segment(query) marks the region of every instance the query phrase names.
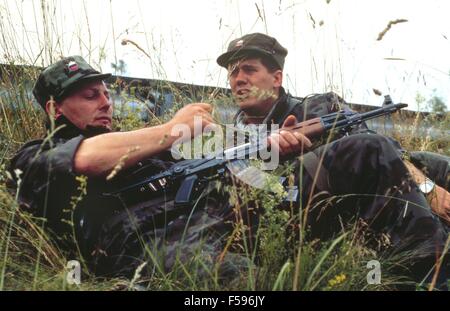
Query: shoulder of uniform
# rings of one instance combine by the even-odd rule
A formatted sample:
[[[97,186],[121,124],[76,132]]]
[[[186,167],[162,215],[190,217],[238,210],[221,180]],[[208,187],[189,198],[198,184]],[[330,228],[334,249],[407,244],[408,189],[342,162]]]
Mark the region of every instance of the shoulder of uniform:
[[[324,93],[319,93],[311,94],[305,97],[305,102],[306,102],[311,106],[319,106],[326,107],[329,112],[333,112],[341,110],[346,104],[344,100],[337,93],[333,92],[328,92]]]
[[[13,179],[15,178],[15,174],[14,171],[15,169],[19,169],[23,170],[23,164],[27,162],[31,158],[38,152],[43,141],[42,139],[40,140],[33,140],[26,143],[20,148],[10,160],[8,170],[12,175]]]
[[[32,147],[41,146],[44,141],[43,139],[35,139],[37,140],[33,140],[25,143],[20,149],[20,150]]]
[[[40,139],[32,140],[24,144],[16,153],[12,160],[13,161],[17,160],[20,158],[26,157],[35,156],[37,152],[46,151],[55,147],[61,143],[65,142],[66,140],[59,139],[55,138],[51,138],[51,142],[48,140]]]
[[[313,101],[318,101],[316,100],[325,101],[329,101],[329,102],[338,100],[343,102],[344,101],[341,96],[334,92],[328,92],[324,93],[315,93],[307,95],[304,99],[306,100]]]
[[[26,143],[21,147],[19,149],[11,160],[11,163],[16,163],[19,159],[23,159],[23,157],[27,157],[36,154],[38,151],[43,142],[42,138],[39,140],[33,140]]]
[[[15,157],[16,157],[23,154],[31,152],[36,150],[36,151],[40,149],[44,142],[44,140],[40,139],[36,140],[33,140],[28,142],[21,146],[17,152]]]

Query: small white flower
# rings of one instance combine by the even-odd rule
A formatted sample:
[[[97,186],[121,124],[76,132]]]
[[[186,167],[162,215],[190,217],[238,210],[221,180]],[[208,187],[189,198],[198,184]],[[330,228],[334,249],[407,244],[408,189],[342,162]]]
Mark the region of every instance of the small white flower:
[[[24,172],[23,171],[19,169],[15,169],[14,172],[15,176],[19,179],[20,179],[20,175]]]

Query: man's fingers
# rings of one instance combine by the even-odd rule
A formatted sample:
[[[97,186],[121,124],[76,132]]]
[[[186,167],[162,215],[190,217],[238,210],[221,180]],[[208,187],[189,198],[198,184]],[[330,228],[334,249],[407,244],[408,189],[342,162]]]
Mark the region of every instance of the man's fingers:
[[[213,107],[211,107],[213,106],[207,103],[195,103],[191,105],[195,105],[207,111],[208,112],[212,112]]]
[[[293,115],[289,115],[285,120],[283,123],[282,127],[289,127],[294,125],[298,123],[298,122],[297,118]]]
[[[270,146],[273,152],[277,152],[280,153],[280,149],[279,144],[278,137],[275,137],[276,134],[274,134],[268,137],[268,146]]]
[[[301,151],[302,147],[302,141],[299,141],[295,135],[291,133],[286,131],[281,131],[280,134],[287,142],[290,146],[290,149],[297,153]]]
[[[209,118],[205,117],[203,120],[202,126],[205,130],[206,127],[206,132],[211,132],[209,131],[215,130],[215,131],[220,129],[220,126],[214,122],[214,121],[211,117]]]
[[[294,152],[294,151],[291,146],[291,145],[282,135],[278,134],[274,134],[273,136],[274,142],[278,142],[278,146],[277,146],[280,154],[283,155],[289,154]]]
[[[312,143],[309,138],[304,135],[301,133],[297,132],[293,132],[293,134],[297,139],[297,140],[301,141],[305,148],[306,149],[310,149],[312,147]]]
[[[201,117],[204,125],[205,124],[215,123],[211,115],[206,113],[202,114]]]
[[[300,133],[293,132],[281,130],[279,134],[280,145],[281,153],[286,154],[290,153],[294,153],[298,154],[304,151],[308,151],[312,145],[311,141],[307,137]]]

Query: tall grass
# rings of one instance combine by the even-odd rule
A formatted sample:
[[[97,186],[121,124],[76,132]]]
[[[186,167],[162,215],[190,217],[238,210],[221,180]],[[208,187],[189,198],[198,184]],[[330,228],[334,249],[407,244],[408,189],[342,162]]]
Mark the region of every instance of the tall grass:
[[[43,228],[41,219],[37,219],[18,208],[16,194],[5,187],[7,176],[6,169],[9,159],[21,144],[29,139],[45,136],[43,127],[44,115],[33,107],[26,91],[22,90],[22,98],[28,100],[28,105],[15,110],[3,100],[1,107],[3,113],[0,126],[8,130],[3,133],[2,145],[4,152],[1,162],[0,212],[1,232],[0,257],[0,289],[36,290],[96,290],[135,289],[137,284],[143,288],[163,290],[359,290],[380,290],[395,289],[398,284],[404,284],[410,280],[389,274],[390,266],[399,265],[399,261],[390,261],[365,246],[355,226],[346,227],[335,239],[328,241],[298,239],[294,236],[289,236],[287,232],[291,232],[292,222],[288,212],[274,209],[280,198],[243,187],[232,187],[228,190],[234,197],[236,206],[246,207],[253,202],[261,202],[259,207],[267,211],[262,217],[256,240],[257,249],[245,243],[248,232],[242,222],[238,221],[230,237],[232,246],[226,244],[223,254],[233,256],[236,249],[245,258],[251,259],[241,269],[241,274],[229,282],[223,283],[216,270],[206,265],[199,250],[190,263],[178,262],[170,272],[160,270],[153,274],[151,279],[145,279],[138,276],[132,280],[119,279],[99,280],[84,270],[82,285],[67,285],[65,277],[65,265],[71,258],[65,257],[65,252],[59,249],[50,236]],[[373,259],[378,259],[385,262],[382,285],[368,285],[366,281],[367,269],[364,264]],[[125,114],[124,117],[115,120],[114,127],[128,130],[146,125],[134,114]],[[208,94],[203,94],[203,101],[205,97],[217,107],[226,105],[227,100],[222,94],[212,97]],[[183,104],[197,99],[184,96],[176,89],[176,102]],[[162,122],[176,110],[175,107],[162,118],[154,118],[151,123]],[[29,79],[24,75],[17,75],[15,79]],[[129,95],[123,92],[123,100],[130,100]],[[13,95],[17,90],[17,86],[9,90]],[[308,232],[301,231],[300,236],[304,236]]]
[[[38,44],[41,55],[21,53],[22,46],[14,35],[17,25],[9,19],[0,19],[1,42],[7,52],[5,58],[7,66],[1,66],[0,96],[0,290],[132,290],[141,288],[155,290],[385,290],[400,288],[406,284],[412,284],[410,279],[392,272],[407,263],[408,258],[393,258],[367,247],[362,231],[364,226],[357,222],[345,225],[333,239],[324,241],[307,239],[308,230],[294,221],[307,207],[295,207],[295,212],[276,209],[281,197],[245,187],[231,185],[228,190],[237,210],[243,209],[256,202],[258,206],[266,211],[262,216],[256,236],[255,245],[249,245],[248,229],[238,214],[234,227],[219,258],[227,256],[240,256],[244,259],[239,275],[225,282],[220,278],[216,265],[208,266],[201,254],[201,247],[195,252],[190,263],[178,261],[170,272],[158,268],[150,279],[144,279],[137,271],[133,279],[98,279],[84,269],[81,285],[67,285],[65,266],[69,259],[65,252],[57,247],[49,233],[44,229],[43,220],[32,216],[18,206],[16,193],[5,186],[9,177],[6,169],[10,159],[22,144],[29,140],[48,136],[44,127],[45,115],[34,102],[30,91],[40,69],[34,66],[48,64],[64,54],[63,37],[57,37],[60,26],[55,24],[51,18],[54,5],[51,1],[32,2],[41,6],[40,10],[44,23],[43,28],[36,26],[36,33],[42,32],[42,39]],[[161,92],[165,89],[173,94],[175,105],[162,116],[152,118],[147,122],[142,121],[134,111],[127,111],[124,104],[114,122],[115,129],[126,130],[162,123],[169,119],[178,108],[187,103],[200,101],[213,103],[215,110],[215,117],[218,123],[229,123],[228,114],[219,113],[233,107],[231,100],[224,93],[207,89],[199,91],[165,82],[152,88]],[[449,154],[448,140],[437,141],[417,136],[415,132],[422,121],[437,124],[432,120],[425,120],[418,115],[402,122],[414,124],[409,135],[394,133],[395,137],[409,150],[429,150]],[[366,280],[368,270],[365,263],[374,259],[383,262],[382,284],[369,285]],[[118,79],[111,84],[122,102],[136,101],[131,85],[127,85]],[[104,46],[93,47],[90,32],[85,55],[94,63],[104,60]],[[448,129],[448,115],[439,119],[439,126]],[[158,254],[150,254],[155,263],[159,262]],[[24,37],[30,47],[32,39],[25,33]],[[5,6],[0,8],[8,16],[10,8]],[[155,70],[165,70],[154,63]],[[14,66],[18,64],[26,64],[30,66]],[[86,15],[87,26],[89,21]]]

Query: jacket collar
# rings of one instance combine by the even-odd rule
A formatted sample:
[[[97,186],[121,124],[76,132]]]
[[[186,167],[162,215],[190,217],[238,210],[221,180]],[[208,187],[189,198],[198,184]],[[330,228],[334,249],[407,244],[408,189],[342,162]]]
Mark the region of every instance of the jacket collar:
[[[265,124],[277,124],[281,127],[284,120],[290,112],[292,108],[290,104],[290,99],[292,96],[285,91],[283,87],[280,88],[280,93],[278,99],[274,103],[271,109],[267,115],[262,123]],[[243,111],[239,110],[235,117],[235,125],[246,125],[245,115]]]
[[[90,127],[85,130],[82,130],[77,127],[69,120],[63,115],[62,115],[55,120],[55,129],[60,128],[54,133],[53,137],[58,138],[66,139],[70,139],[80,135],[87,137],[92,137],[101,134],[107,133],[112,131],[105,128]],[[47,121],[46,126],[47,130],[51,131],[51,125],[49,121]]]

